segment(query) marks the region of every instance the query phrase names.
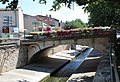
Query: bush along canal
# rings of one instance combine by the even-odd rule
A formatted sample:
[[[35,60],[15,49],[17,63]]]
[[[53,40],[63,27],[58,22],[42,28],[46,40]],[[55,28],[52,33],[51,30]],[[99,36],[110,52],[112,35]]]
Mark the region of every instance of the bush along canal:
[[[85,50],[74,59],[71,61],[66,65],[58,71],[51,74],[50,77],[48,77],[44,79],[41,81],[39,82],[66,82],[70,77],[73,73],[75,73],[80,66],[88,55],[90,54],[93,49],[94,48],[88,48]]]

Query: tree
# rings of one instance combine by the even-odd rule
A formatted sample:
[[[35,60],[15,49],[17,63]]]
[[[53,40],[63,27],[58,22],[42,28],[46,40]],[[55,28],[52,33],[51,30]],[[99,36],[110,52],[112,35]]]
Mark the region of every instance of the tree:
[[[3,4],[7,4],[9,5],[5,7],[8,8],[14,9],[17,8],[18,2],[20,1],[16,0],[11,0],[13,1],[9,0],[0,0],[1,3]]]
[[[82,5],[90,4],[91,3],[100,1],[102,0],[54,0],[53,2],[52,9],[50,9],[55,11],[60,9],[63,3],[64,4],[66,4],[64,5],[68,7],[71,8],[71,4],[75,3],[74,2],[81,6]],[[1,3],[2,1],[2,4],[8,4],[7,8],[9,8],[13,9],[17,8],[17,7],[19,0],[0,0]],[[120,5],[120,0],[103,0],[106,1],[110,3],[115,3],[115,6],[117,2],[118,5],[116,6]],[[47,0],[39,0],[39,3],[42,4],[46,4],[47,2]],[[36,0],[32,0],[34,1]]]
[[[115,3],[108,1],[110,2],[103,0],[99,0],[99,1],[91,3],[90,3],[86,6],[84,7],[85,11],[90,13],[89,20],[89,24],[93,24],[95,26],[111,26],[112,24],[115,25],[120,25],[120,8],[119,3],[113,2]]]
[[[79,28],[83,28],[87,27],[87,25],[79,19],[75,19],[77,20],[74,20],[70,22],[67,21],[65,24],[65,29],[72,29]]]
[[[88,3],[90,1],[96,1],[94,0],[54,0],[53,2],[52,9],[50,10],[55,10],[55,11],[60,9],[61,8],[61,4],[63,4],[63,3],[68,7],[70,8],[72,3],[75,2],[79,3],[79,5],[82,5]],[[13,9],[17,8],[17,7],[19,0],[0,0],[1,3],[2,1],[2,4],[8,4],[7,8],[9,8]],[[46,4],[47,2],[47,0],[39,0],[39,3],[42,4]],[[32,0],[34,1],[36,0]]]

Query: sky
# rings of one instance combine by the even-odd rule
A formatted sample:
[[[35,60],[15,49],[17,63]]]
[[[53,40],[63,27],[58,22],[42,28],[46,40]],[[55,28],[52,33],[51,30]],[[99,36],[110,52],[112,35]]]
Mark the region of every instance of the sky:
[[[34,0],[36,1],[31,0],[27,1],[29,0],[19,0],[18,8],[19,7],[21,7],[23,11],[24,14],[33,15],[31,16],[40,15],[46,16],[47,15],[51,15],[52,17],[64,22],[67,21],[71,21],[76,19],[80,19],[84,22],[87,23],[88,21],[88,14],[86,13],[84,13],[84,11],[81,6],[77,6],[77,4],[74,4],[74,9],[70,9],[66,7],[62,7],[60,10],[56,11],[48,11],[52,8],[52,4],[53,0],[46,0],[48,1],[46,5],[44,4],[39,4],[39,0]],[[0,8],[5,8],[5,5],[4,5],[0,3]]]

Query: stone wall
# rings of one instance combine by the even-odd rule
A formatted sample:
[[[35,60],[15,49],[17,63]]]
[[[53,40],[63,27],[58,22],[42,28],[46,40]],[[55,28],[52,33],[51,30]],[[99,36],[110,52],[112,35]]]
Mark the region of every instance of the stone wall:
[[[28,51],[26,46],[24,45],[20,45],[19,50],[17,54],[18,54],[17,61],[16,68],[19,67],[21,67],[27,64],[28,64]]]
[[[18,57],[18,55],[19,49],[14,47],[15,48],[8,48],[0,49],[0,72],[5,72],[16,68]]]
[[[0,73],[9,71],[25,65],[26,65],[28,61],[27,58],[28,57],[27,50],[26,46],[22,45],[20,45],[20,40],[18,39],[3,39],[1,44],[0,45]]]
[[[19,51],[19,45],[15,43],[7,43],[7,45],[4,41],[4,44],[0,44],[0,73],[3,72],[9,71],[15,69],[17,65],[18,59],[19,53],[18,55]]]

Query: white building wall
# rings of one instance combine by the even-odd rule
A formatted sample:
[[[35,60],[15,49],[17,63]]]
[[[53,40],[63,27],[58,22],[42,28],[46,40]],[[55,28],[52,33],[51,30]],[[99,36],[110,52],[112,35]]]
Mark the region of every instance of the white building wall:
[[[6,15],[6,17],[9,17],[9,25],[10,33],[12,33],[13,28],[12,30],[13,26],[14,26],[18,25],[17,21],[16,23],[17,17],[14,15],[19,12],[17,11],[0,11],[0,33],[2,33],[3,26],[5,26],[5,22],[7,21],[4,20]],[[12,18],[12,19],[11,20],[11,18]]]
[[[19,6],[18,11],[18,17],[19,21],[18,19],[19,32],[24,32],[24,19],[23,15],[23,11]]]
[[[23,16],[23,12],[21,8],[19,8],[15,10],[6,9],[8,10],[2,9],[0,9],[0,34],[5,35],[10,35],[11,37],[11,34],[16,37],[18,37],[19,33],[20,32],[24,32],[24,25]],[[3,30],[2,32],[4,26],[5,27],[6,26],[9,27],[9,33],[3,33]],[[8,17],[8,21],[7,19]]]

